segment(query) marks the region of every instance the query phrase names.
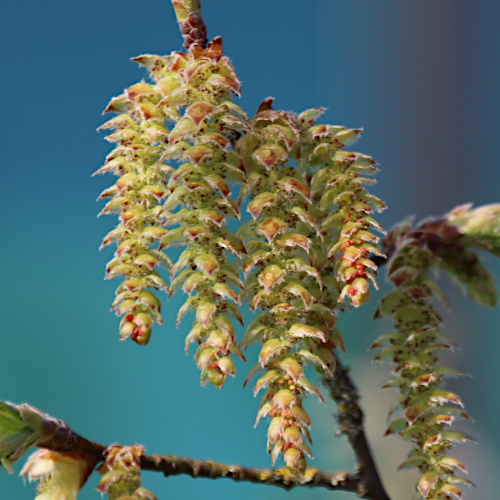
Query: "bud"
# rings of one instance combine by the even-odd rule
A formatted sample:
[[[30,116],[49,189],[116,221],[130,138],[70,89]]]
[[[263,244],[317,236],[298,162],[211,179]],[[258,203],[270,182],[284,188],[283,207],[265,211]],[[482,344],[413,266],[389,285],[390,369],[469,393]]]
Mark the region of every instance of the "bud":
[[[41,449],[30,456],[21,471],[21,475],[28,477],[29,481],[37,480],[39,483],[38,494],[34,500],[76,500],[79,492],[93,468],[95,464],[76,458],[68,453],[68,454],[59,453],[45,449]]]

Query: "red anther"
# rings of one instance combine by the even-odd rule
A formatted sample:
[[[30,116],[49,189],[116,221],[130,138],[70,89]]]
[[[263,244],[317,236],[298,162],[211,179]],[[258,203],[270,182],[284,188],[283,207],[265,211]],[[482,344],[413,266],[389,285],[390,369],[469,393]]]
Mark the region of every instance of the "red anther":
[[[355,268],[359,270],[364,270],[365,268],[365,266],[361,264],[357,264],[356,263]]]
[[[138,329],[136,330],[137,332],[137,336],[142,336],[144,335],[144,331],[142,329]]]
[[[349,211],[346,215],[347,218],[350,218],[351,217],[351,213]]]
[[[134,318],[134,314],[129,314],[125,316],[126,321],[127,321],[131,322]]]
[[[359,219],[358,218],[356,222],[360,223],[364,221],[362,220],[364,219],[360,218]]]
[[[353,287],[349,287],[348,291],[349,295],[356,295],[358,293],[357,289],[356,289]]]

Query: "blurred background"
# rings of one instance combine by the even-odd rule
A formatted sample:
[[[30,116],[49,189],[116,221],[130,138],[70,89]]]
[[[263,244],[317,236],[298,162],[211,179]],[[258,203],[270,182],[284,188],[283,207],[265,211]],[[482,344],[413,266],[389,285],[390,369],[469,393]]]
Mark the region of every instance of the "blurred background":
[[[144,53],[164,54],[181,49],[182,42],[169,0],[131,1],[18,0],[3,3],[0,30],[3,76],[0,81],[2,158],[0,168],[0,311],[1,317],[0,398],[18,403],[27,402],[63,420],[83,436],[102,443],[143,444],[150,453],[179,455],[259,467],[271,466],[265,451],[265,423],[253,430],[257,402],[242,384],[248,366],[238,365],[239,374],[220,391],[212,387],[201,388],[192,355],[184,356],[183,341],[190,324],[187,319],[177,331],[173,319],[183,298],[180,293],[164,306],[165,326],[156,328],[148,348],[118,341],[118,320],[109,310],[118,281],[103,281],[105,263],[111,258],[113,248],[97,252],[102,238],[117,222],[113,215],[95,219],[103,204],[93,201],[114,179],[110,176],[91,177],[111,148],[95,130],[105,119],[100,115],[110,98],[144,77],[146,73],[128,58]],[[310,107],[327,106],[324,122],[364,128],[363,137],[353,148],[373,156],[381,166],[375,191],[391,208],[379,217],[387,228],[411,213],[420,218],[441,214],[460,204],[473,201],[476,205],[500,201],[497,143],[500,130],[500,70],[500,2],[380,0],[373,2],[358,0],[254,0],[250,1],[204,0],[203,11],[210,38],[219,34],[244,86],[241,104],[251,116],[265,96],[276,96],[275,107],[297,112]],[[452,312],[444,312],[446,331],[462,348],[448,360],[457,368],[474,375],[448,385],[460,394],[475,423],[455,427],[475,437],[479,445],[459,445],[456,455],[464,461],[477,488],[468,492],[469,499],[490,500],[500,488],[498,469],[500,465],[499,388],[500,310],[484,311],[447,285]],[[396,394],[377,389],[389,375],[387,366],[372,365],[368,348],[377,336],[390,330],[389,324],[371,319],[382,290],[369,304],[339,322],[349,350],[345,359],[361,392],[371,444],[392,500],[410,500],[415,479],[411,472],[395,473],[407,451],[397,438],[382,438],[388,407]],[[144,485],[159,497],[213,500],[236,495],[241,499],[355,499],[351,493],[299,489],[289,492],[263,486],[143,473]],[[314,466],[330,471],[354,469],[354,458],[344,439],[335,437],[334,404],[323,407],[309,397],[308,408],[313,416]],[[0,496],[8,500],[33,499],[35,488],[16,477],[22,465],[18,463],[12,476],[0,469]],[[81,500],[96,499],[97,476],[93,475],[80,495]],[[490,258],[489,267],[500,277],[500,266]],[[257,354],[249,350],[249,367]]]

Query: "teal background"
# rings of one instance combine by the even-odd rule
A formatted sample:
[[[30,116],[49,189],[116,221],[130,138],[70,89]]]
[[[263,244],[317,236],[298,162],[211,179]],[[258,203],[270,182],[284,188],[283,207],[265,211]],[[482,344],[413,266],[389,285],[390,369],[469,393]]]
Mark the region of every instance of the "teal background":
[[[95,130],[105,119],[100,115],[110,98],[146,75],[128,58],[144,53],[164,54],[181,48],[182,42],[169,1],[18,0],[3,3],[0,21],[1,80],[0,247],[0,398],[18,403],[27,402],[64,421],[85,437],[103,443],[144,444],[150,453],[179,455],[261,467],[271,466],[265,451],[265,423],[253,430],[257,401],[241,386],[247,367],[238,364],[239,374],[221,390],[200,387],[192,356],[183,356],[183,342],[189,319],[176,331],[174,317],[183,297],[177,294],[164,308],[165,326],[156,329],[148,348],[118,342],[118,319],[108,311],[118,282],[103,281],[105,263],[111,258],[112,248],[97,252],[102,238],[117,222],[114,217],[95,218],[102,205],[93,201],[114,180],[109,176],[90,178],[111,148]],[[444,213],[456,205],[471,201],[478,204],[500,201],[498,156],[500,64],[500,3],[492,1],[329,0],[254,0],[250,1],[204,0],[203,10],[210,37],[223,35],[225,53],[232,59],[244,87],[240,104],[252,115],[263,98],[274,95],[276,108],[296,111],[325,105],[325,122],[366,129],[356,149],[373,156],[382,166],[376,192],[391,208],[379,218],[388,227],[410,213],[422,217]],[[443,311],[447,331],[462,347],[449,361],[456,367],[474,375],[448,385],[460,394],[476,425],[457,425],[480,443],[456,448],[477,487],[468,498],[491,500],[500,487],[499,384],[500,310],[484,311],[448,287],[453,312]],[[396,438],[382,438],[387,410],[394,393],[377,389],[389,375],[386,366],[372,366],[367,347],[390,325],[371,320],[377,299],[373,297],[371,303],[340,323],[348,346],[348,360],[362,395],[370,438],[392,499],[409,500],[415,475],[395,472],[406,451]],[[215,500],[224,497],[284,499],[355,499],[355,494],[299,489],[289,492],[263,486],[144,473],[144,484],[161,499]],[[313,416],[314,466],[327,470],[353,470],[354,458],[342,438],[335,438],[334,405],[321,406],[311,399],[307,404]],[[0,470],[0,499],[21,500],[34,498],[34,485],[25,485],[17,476],[22,464],[18,463],[12,476]],[[97,499],[95,474],[81,493],[80,500]],[[500,274],[498,263],[489,259],[497,278]]]

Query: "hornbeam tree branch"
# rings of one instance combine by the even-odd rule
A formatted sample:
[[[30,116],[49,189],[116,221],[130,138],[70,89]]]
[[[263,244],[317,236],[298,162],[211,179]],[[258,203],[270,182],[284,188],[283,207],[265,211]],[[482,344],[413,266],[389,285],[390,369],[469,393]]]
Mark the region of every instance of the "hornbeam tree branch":
[[[339,472],[335,473],[328,473],[309,467],[303,475],[295,475],[288,468],[274,469],[261,469],[222,464],[209,460],[197,460],[169,455],[142,455],[140,465],[142,470],[162,472],[166,477],[183,474],[196,478],[227,478],[235,481],[277,486],[286,490],[301,486],[322,487],[332,490],[341,490],[355,492],[363,498],[374,500],[388,499],[388,496],[380,496],[381,485],[375,469],[370,469],[370,454],[365,440],[366,451],[361,445],[355,447],[360,463],[360,469],[354,473]],[[0,434],[10,437],[4,443],[0,441],[0,457],[3,463],[8,466],[22,455],[30,445],[78,458],[91,465],[90,471],[106,458],[106,446],[89,440],[74,432],[65,422],[54,418],[29,405],[16,405],[6,402],[0,402],[0,416],[4,415],[4,422],[11,421],[12,429],[2,428]],[[340,380],[347,388],[345,370],[341,369],[336,372],[342,376]],[[356,394],[355,387],[351,384],[348,390],[350,394]],[[18,430],[19,440],[12,435],[14,428]],[[15,447],[7,448],[12,442],[16,442]]]
[[[341,490],[357,492],[360,479],[360,473],[349,474],[344,472],[336,473],[326,473],[313,468],[308,468],[303,476],[293,475],[287,468],[275,469],[260,469],[231,465],[227,465],[211,461],[196,460],[171,456],[151,456],[143,455],[141,462],[142,470],[161,471],[166,476],[186,474],[194,478],[202,477],[212,479],[227,478],[240,482],[248,482],[276,486],[288,490],[299,486],[324,487],[330,490]]]
[[[340,428],[340,433],[346,435],[354,451],[358,461],[358,471],[357,492],[360,497],[375,500],[390,500],[382,483],[369,446],[364,429],[364,415],[358,403],[359,399],[357,389],[349,375],[349,370],[343,367],[337,358],[336,366],[333,377],[323,377],[323,384],[329,389],[330,395],[336,402],[339,409],[337,416]]]
[[[174,8],[175,13],[184,41],[184,47],[188,50],[191,46],[198,45],[205,48],[207,44],[207,29],[201,14],[201,6],[199,0],[172,0],[172,4]]]

